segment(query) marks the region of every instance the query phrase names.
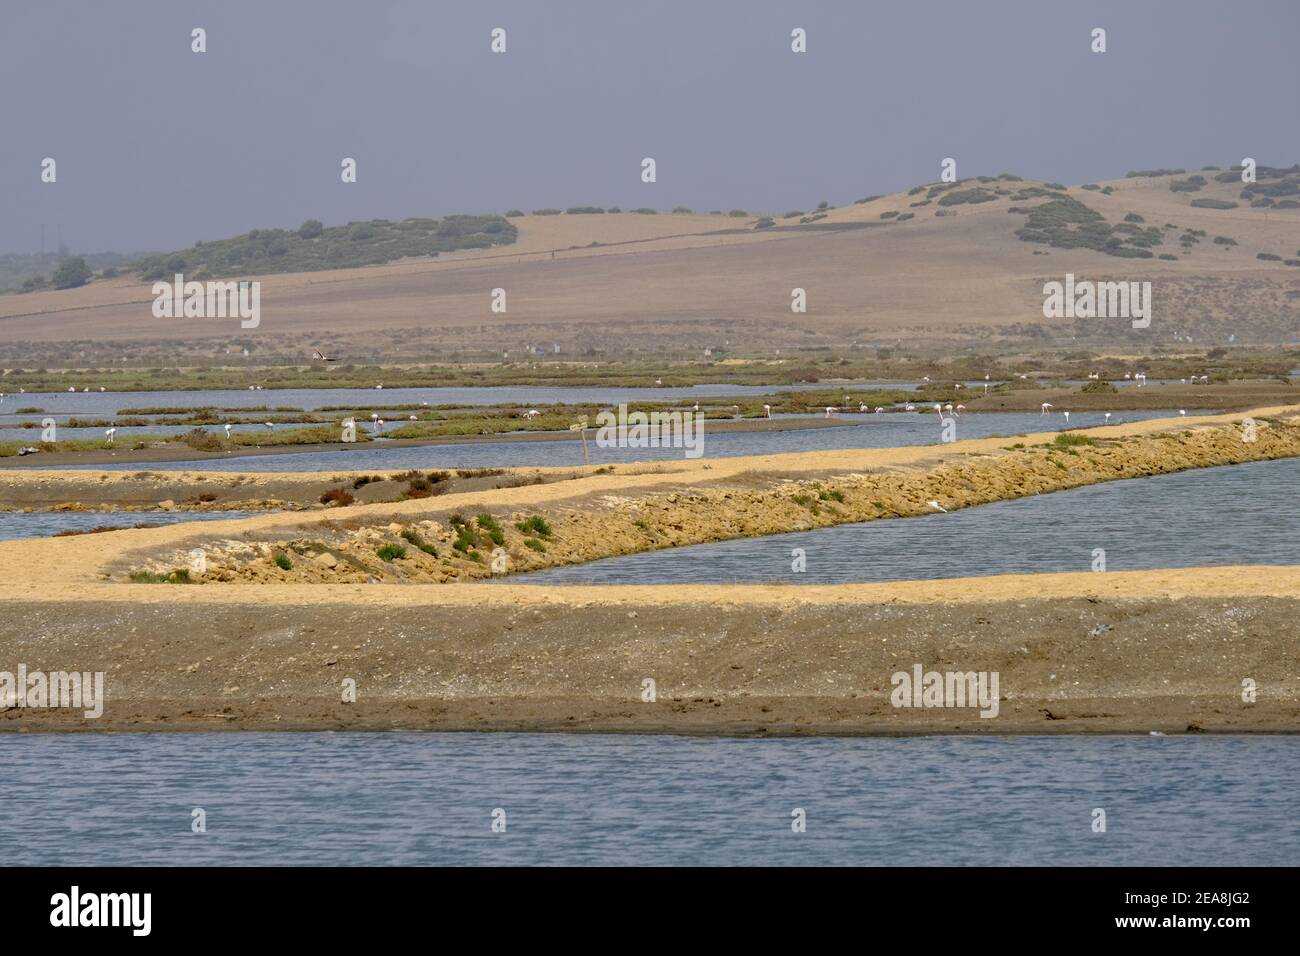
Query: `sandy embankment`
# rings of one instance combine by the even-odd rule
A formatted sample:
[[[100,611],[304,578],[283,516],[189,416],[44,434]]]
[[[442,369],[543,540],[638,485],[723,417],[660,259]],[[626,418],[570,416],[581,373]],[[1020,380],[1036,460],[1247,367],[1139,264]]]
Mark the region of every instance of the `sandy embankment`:
[[[64,710],[9,709],[0,718],[7,729],[356,728],[658,730],[706,733],[808,733],[1300,730],[1300,661],[1295,653],[1300,607],[1300,567],[1222,568],[1124,573],[1027,575],[845,586],[530,587],[516,584],[388,587],[362,584],[129,585],[103,580],[107,569],[189,544],[195,529],[165,528],[0,544],[0,669],[105,670],[109,697],[104,719],[89,722]],[[535,509],[627,491],[745,480],[742,475],[907,472],[927,482],[938,468],[1012,459],[1001,439],[934,448],[828,452],[654,466],[642,474],[598,474],[579,480],[348,509],[359,517],[412,519],[448,509]],[[1173,434],[1139,441],[1207,465],[1230,453],[1254,458],[1293,454],[1294,426],[1271,422],[1298,409],[1255,410],[1262,445],[1222,446],[1214,427],[1237,419],[1137,423],[1089,433],[1104,439]],[[1002,698],[998,717],[984,720],[973,710],[904,710],[889,706],[890,675],[916,664],[935,670],[999,671]],[[222,534],[280,535],[300,531],[302,516],[264,516],[223,525]],[[343,679],[357,681],[357,703],[340,702]],[[1258,682],[1258,702],[1242,703],[1242,681]],[[645,678],[657,682],[657,701],[641,701]],[[1052,434],[1025,438],[1026,445],[1050,440]]]
[[[191,550],[202,548],[207,556],[203,584],[443,583],[584,562],[617,555],[872,520],[928,514],[1114,480],[1300,454],[1300,420],[1256,418],[1256,441],[1245,442],[1241,426],[1230,422],[1166,425],[1134,434],[1074,436],[1085,445],[1038,441],[1046,436],[973,442],[960,452],[933,448],[785,455],[759,459],[724,459],[684,469],[670,465],[640,474],[624,473],[468,495],[453,494],[412,502],[238,525],[195,526],[164,549],[143,547],[101,568],[117,581],[139,572],[165,576],[187,567]],[[530,531],[530,522],[545,522],[541,534]]]

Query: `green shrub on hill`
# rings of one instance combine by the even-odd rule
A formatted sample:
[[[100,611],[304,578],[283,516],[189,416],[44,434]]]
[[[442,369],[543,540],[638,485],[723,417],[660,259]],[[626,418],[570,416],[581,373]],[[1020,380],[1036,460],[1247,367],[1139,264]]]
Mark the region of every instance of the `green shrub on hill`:
[[[946,207],[954,205],[983,203],[995,200],[997,197],[994,193],[982,188],[977,187],[969,189],[956,191],[945,194],[938,201],[938,205]]]
[[[1190,206],[1198,208],[1206,208],[1223,210],[1237,208],[1238,202],[1204,198],[1191,200]]]
[[[83,258],[78,256],[73,256],[63,260],[55,271],[51,281],[56,289],[67,289],[79,287],[85,285],[92,277],[91,269]]]
[[[141,277],[147,281],[170,279],[176,273],[222,278],[242,275],[310,271],[380,264],[407,257],[435,256],[442,252],[514,243],[517,228],[501,216],[453,215],[438,219],[413,218],[397,222],[379,219],[324,228],[317,220],[308,220],[295,230],[261,229],[228,239],[200,242],[187,249],[145,257],[135,265]]]
[[[1151,258],[1150,246],[1159,245],[1164,240],[1161,231],[1153,227],[1142,229],[1131,223],[1111,226],[1101,214],[1069,196],[1059,196],[1034,207],[1014,207],[1009,211],[1027,215],[1027,221],[1015,234],[1023,241],[1047,244],[1059,248],[1086,248],[1112,256],[1128,258]]]

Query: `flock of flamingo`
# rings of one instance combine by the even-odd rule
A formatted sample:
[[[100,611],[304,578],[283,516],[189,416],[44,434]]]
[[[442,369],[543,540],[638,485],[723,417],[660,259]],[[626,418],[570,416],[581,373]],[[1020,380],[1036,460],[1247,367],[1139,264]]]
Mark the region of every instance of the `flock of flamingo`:
[[[933,408],[942,421],[947,414],[956,417],[966,410],[964,403],[934,403]],[[852,398],[846,393],[843,406],[824,406],[825,418],[852,411]],[[1145,386],[1147,379],[1146,372],[1124,372],[1124,379],[1134,381],[1139,388]],[[372,434],[381,435],[386,422],[376,414],[371,414]],[[880,414],[888,410],[883,406],[870,407],[860,401],[856,412]],[[313,349],[313,360],[325,363],[336,363],[337,359]],[[1208,375],[1192,376],[1180,380],[1182,384],[1209,383]],[[105,431],[107,444],[112,445],[117,429],[112,426]],[[541,411],[529,408],[522,416],[530,420],[540,416]],[[1055,406],[1049,402],[1042,402],[1041,415],[1049,415]],[[764,403],[763,408],[766,419],[772,418],[772,406]],[[982,383],[986,397],[991,384],[989,374]],[[1087,375],[1088,381],[1100,381],[1100,373],[1092,372]],[[914,412],[918,407],[912,403],[905,403],[903,411]],[[740,405],[732,405],[733,418],[740,418]],[[231,436],[232,426],[226,423],[223,427],[227,438]],[[1110,424],[1112,412],[1104,412],[1105,424]],[[1062,410],[1063,419],[1069,423],[1070,410]],[[264,390],[263,385],[249,385],[248,390]],[[268,431],[274,429],[274,422],[265,422]],[[381,391],[385,386],[381,383],[372,386]],[[0,391],[0,404],[4,403],[5,393]],[[929,376],[923,376],[922,381],[927,384],[931,381]],[[73,393],[78,391],[75,386],[70,386],[67,391]],[[966,388],[962,383],[955,383],[955,389]],[[1028,374],[1018,374],[1019,379],[1027,380]],[[418,421],[417,415],[410,415],[409,421]],[[700,412],[698,401],[693,407],[695,412]],[[1179,415],[1186,416],[1186,410],[1179,408]],[[654,385],[661,386],[663,380],[657,379]],[[90,392],[90,387],[80,390],[84,393]],[[24,394],[26,389],[20,388],[17,393]],[[105,392],[106,388],[101,386],[98,391]]]

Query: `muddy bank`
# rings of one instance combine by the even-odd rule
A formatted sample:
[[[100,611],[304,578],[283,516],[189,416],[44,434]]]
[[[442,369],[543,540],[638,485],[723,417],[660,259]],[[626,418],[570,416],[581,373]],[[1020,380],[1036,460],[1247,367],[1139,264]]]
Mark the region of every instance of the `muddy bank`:
[[[1124,574],[1069,574],[832,588],[531,588],[472,585],[436,590],[446,601],[388,588],[309,589],[294,599],[264,599],[257,588],[231,592],[224,601],[207,600],[214,589],[179,589],[191,599],[137,602],[126,593],[156,588],[100,588],[117,599],[0,601],[0,669],[105,671],[107,701],[102,719],[86,720],[79,711],[11,708],[0,713],[0,730],[384,729],[667,732],[705,734],[1300,732],[1300,604],[1296,568],[1219,568]],[[890,703],[894,673],[925,670],[999,673],[998,716],[983,718],[972,708],[899,708]],[[356,681],[356,703],[342,703],[344,680]],[[1255,704],[1241,700],[1247,678],[1258,687]],[[644,700],[647,678],[655,682],[655,701]]]
[[[1141,386],[1127,384],[1112,391],[1085,391],[1083,387],[1022,389],[981,397],[978,388],[967,402],[970,412],[1031,412],[1039,410],[1043,402],[1051,403],[1057,413],[1064,410],[1084,412],[1129,411],[1157,408],[1234,411],[1265,405],[1295,403],[1300,396],[1300,389],[1295,384],[1272,380],[1249,380],[1214,383],[1164,383]]]
[[[413,497],[458,494],[566,480],[580,476],[581,470],[522,468],[469,468],[421,471],[266,473],[206,472],[84,472],[78,471],[0,472],[0,511],[182,511],[205,512],[274,510],[318,510],[345,505],[404,501]]]
[[[484,435],[457,435],[426,438],[384,439],[353,443],[303,443],[255,446],[237,446],[218,452],[202,452],[179,442],[156,443],[140,449],[125,447],[88,451],[43,452],[26,456],[0,456],[0,470],[42,469],[70,465],[78,466],[131,463],[194,462],[196,471],[202,471],[204,462],[273,455],[338,452],[338,470],[353,468],[348,455],[364,449],[530,442],[581,442],[577,434],[566,431],[521,431]],[[775,432],[871,424],[870,422],[839,419],[809,418],[760,418],[729,420],[708,419],[706,426],[709,433],[751,432]],[[588,441],[592,440],[596,429],[588,429]]]

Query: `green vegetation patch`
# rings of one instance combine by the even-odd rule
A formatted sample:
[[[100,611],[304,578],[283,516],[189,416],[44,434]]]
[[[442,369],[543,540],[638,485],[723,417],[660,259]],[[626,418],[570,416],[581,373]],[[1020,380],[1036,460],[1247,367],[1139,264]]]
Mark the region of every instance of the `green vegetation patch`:
[[[1016,231],[1017,237],[1026,242],[1043,243],[1059,248],[1087,248],[1113,256],[1133,258],[1152,258],[1149,248],[1163,242],[1162,232],[1154,227],[1143,229],[1132,223],[1111,226],[1101,214],[1069,196],[1060,196],[1033,207],[1012,207],[1010,211],[1028,216],[1026,224]]]
[[[191,579],[189,569],[177,569],[165,574],[161,574],[145,571],[137,571],[130,573],[129,580],[134,583],[161,584],[193,584],[198,582]]]
[[[552,529],[544,517],[540,515],[533,515],[521,521],[517,522],[515,526],[520,532],[548,539],[552,534]]]
[[[997,200],[997,194],[982,188],[976,187],[971,189],[959,190],[947,193],[938,200],[938,206],[949,206],[965,204],[977,204]]]
[[[184,273],[187,279],[202,280],[246,275],[310,271],[381,264],[407,257],[427,257],[454,250],[484,248],[513,243],[518,235],[515,225],[500,215],[451,215],[441,219],[413,218],[397,222],[379,219],[330,227],[322,226],[318,220],[309,220],[296,230],[262,229],[228,239],[200,242],[187,249],[144,257],[135,268],[145,281],[168,280],[176,273]]]

